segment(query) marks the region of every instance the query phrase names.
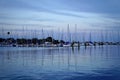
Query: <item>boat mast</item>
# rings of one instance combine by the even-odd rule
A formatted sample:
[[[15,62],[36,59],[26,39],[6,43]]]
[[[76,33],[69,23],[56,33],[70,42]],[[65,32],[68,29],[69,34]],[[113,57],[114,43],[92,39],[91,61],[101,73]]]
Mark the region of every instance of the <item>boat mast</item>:
[[[67,28],[68,38],[68,42],[72,43],[71,42],[71,35],[70,34],[69,23]]]
[[[90,42],[92,42],[91,39],[91,30],[90,32],[90,36],[89,34],[90,38]]]
[[[75,24],[75,41],[77,41],[77,24]]]
[[[42,27],[42,39],[44,39],[44,32]]]

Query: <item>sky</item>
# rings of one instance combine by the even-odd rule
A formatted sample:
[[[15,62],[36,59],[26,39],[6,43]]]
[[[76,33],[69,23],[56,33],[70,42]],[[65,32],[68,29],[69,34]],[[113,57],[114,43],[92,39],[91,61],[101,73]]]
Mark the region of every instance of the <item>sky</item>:
[[[80,29],[107,29],[116,30],[120,30],[120,4],[119,6],[120,0],[0,0],[0,30],[4,26],[5,29],[19,29],[23,27],[23,26],[27,26],[27,28],[32,29],[39,29],[43,28],[48,29],[56,29],[60,28],[63,29],[67,28],[68,23],[72,31],[75,27],[75,24],[77,24],[77,28]],[[13,25],[14,26],[9,26],[9,25]]]

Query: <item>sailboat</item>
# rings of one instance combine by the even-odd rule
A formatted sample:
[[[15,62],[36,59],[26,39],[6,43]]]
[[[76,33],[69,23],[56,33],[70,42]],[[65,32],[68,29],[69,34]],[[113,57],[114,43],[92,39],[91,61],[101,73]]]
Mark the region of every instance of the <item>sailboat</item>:
[[[68,39],[66,43],[65,41],[65,45],[64,43],[63,47],[70,47],[71,45],[71,36],[70,32],[69,25],[68,23],[67,31],[67,35]]]

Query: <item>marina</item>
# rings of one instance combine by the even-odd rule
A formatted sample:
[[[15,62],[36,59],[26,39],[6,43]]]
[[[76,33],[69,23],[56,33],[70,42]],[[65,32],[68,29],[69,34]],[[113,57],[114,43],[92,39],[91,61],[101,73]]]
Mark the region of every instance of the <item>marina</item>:
[[[0,0],[0,80],[120,80],[120,0]]]
[[[89,46],[95,46],[112,45],[120,45],[120,34],[119,30],[114,31],[112,30],[78,30],[77,27],[80,27],[75,24],[75,28],[73,33],[73,30],[71,33],[70,29],[71,29],[69,25],[69,23],[67,29],[63,31],[64,30],[59,28],[58,31],[52,29],[50,30],[45,31],[43,27],[41,30],[32,30],[28,29],[29,25],[25,27],[24,26],[22,30],[5,30],[3,27],[0,32],[1,33],[0,36],[0,46],[3,47],[72,47]],[[5,26],[10,26],[8,25],[2,25]]]

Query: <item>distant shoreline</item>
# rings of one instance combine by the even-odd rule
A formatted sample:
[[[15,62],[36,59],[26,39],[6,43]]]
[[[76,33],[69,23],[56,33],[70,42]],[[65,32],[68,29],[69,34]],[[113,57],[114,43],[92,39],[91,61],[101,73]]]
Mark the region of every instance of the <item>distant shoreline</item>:
[[[96,46],[111,45],[120,45],[120,42],[101,42],[93,41],[95,42],[89,41],[80,42],[78,41],[72,41],[72,42],[61,40],[56,40],[51,37],[48,37],[44,39],[32,38],[32,39],[18,38],[20,39],[9,38],[5,38],[7,39],[3,38],[0,38],[0,47],[73,47],[88,46]]]

